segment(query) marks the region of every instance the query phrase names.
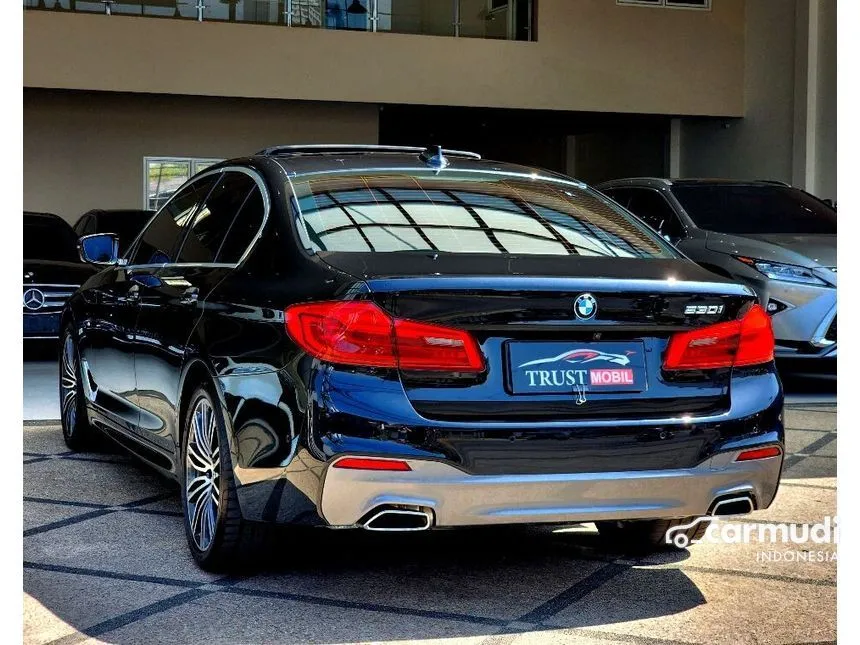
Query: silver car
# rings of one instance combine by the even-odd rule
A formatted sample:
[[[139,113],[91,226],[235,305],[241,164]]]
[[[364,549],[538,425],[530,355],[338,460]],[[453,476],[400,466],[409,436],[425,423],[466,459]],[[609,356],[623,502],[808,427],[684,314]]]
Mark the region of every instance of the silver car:
[[[598,185],[598,189],[645,221],[690,258],[712,271],[752,287],[772,317],[778,357],[797,359],[835,359],[825,367],[835,367],[837,348],[837,276],[836,209],[804,191],[781,183],[764,181],[744,182],[724,180],[673,180],[654,178],[617,179]]]

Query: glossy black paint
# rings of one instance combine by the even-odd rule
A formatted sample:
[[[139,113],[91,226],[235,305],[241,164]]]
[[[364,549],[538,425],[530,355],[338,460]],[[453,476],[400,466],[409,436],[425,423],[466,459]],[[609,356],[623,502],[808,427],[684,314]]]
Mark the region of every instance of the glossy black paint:
[[[744,288],[729,285],[686,259],[624,260],[617,258],[519,257],[310,253],[301,246],[288,181],[292,161],[260,156],[226,162],[205,172],[240,166],[256,174],[266,187],[270,204],[268,217],[249,254],[237,266],[205,265],[112,266],[91,277],[67,304],[63,321],[74,328],[86,376],[87,410],[92,423],[165,474],[178,478],[184,399],[203,378],[214,383],[224,413],[242,512],[247,519],[315,524],[323,522],[317,510],[326,464],[338,454],[399,455],[441,460],[472,473],[604,472],[689,467],[724,449],[783,440],[781,387],[773,365],[744,370],[717,370],[674,376],[661,372],[662,353],[673,331],[730,319],[756,298]],[[306,355],[285,335],[283,310],[293,303],[339,299],[372,299],[394,315],[465,328],[475,335],[487,360],[487,370],[479,375],[433,374],[329,365]],[[641,340],[646,345],[649,374],[648,391],[622,395],[594,394],[584,406],[576,406],[569,395],[512,396],[504,386],[504,344],[511,340]],[[585,290],[595,295],[601,307],[594,321],[578,321],[571,315],[573,298]],[[724,304],[723,314],[693,317],[683,314],[686,304]],[[395,160],[407,169],[417,163],[409,158]],[[372,167],[374,155],[363,155],[359,162]],[[311,156],[308,164],[331,165]]]

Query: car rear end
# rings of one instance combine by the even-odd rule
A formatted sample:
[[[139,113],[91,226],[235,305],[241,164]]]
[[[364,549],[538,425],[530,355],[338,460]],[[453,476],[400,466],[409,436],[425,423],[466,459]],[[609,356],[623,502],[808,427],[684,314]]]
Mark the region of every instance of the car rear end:
[[[329,526],[413,531],[442,526],[677,518],[704,515],[729,500],[737,511],[768,507],[777,491],[783,453],[782,388],[774,368],[771,323],[748,288],[725,283],[686,259],[602,196],[571,180],[472,163],[460,168],[455,162],[449,170],[430,172],[419,167],[300,175],[293,179],[300,235],[310,254],[356,283],[341,299],[298,303],[284,311],[288,336],[307,354],[309,443],[324,464],[317,511]]]

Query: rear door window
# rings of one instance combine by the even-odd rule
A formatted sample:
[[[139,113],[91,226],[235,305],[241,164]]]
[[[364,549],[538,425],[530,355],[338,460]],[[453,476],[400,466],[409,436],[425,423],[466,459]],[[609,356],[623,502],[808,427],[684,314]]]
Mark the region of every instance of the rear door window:
[[[184,188],[172,198],[148,225],[131,256],[130,263],[134,265],[161,264],[174,262],[186,228],[190,223],[200,204],[206,197],[216,181],[218,175],[212,175],[197,180]]]
[[[205,200],[198,209],[177,258],[177,263],[214,263],[222,245],[238,214],[256,185],[255,181],[249,175],[239,172],[227,172],[222,175]]]
[[[265,214],[265,202],[260,188],[255,184],[246,198],[231,226],[227,233],[216,258],[217,263],[237,263],[258,234],[262,225]]]

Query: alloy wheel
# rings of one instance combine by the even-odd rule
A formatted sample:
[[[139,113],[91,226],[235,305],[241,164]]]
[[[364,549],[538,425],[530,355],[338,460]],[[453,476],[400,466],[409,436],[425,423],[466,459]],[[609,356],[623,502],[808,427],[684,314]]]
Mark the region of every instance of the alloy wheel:
[[[67,334],[64,339],[61,363],[61,415],[64,430],[69,436],[74,432],[77,419],[78,397],[77,382],[78,378],[75,357],[74,341],[71,334]]]
[[[207,399],[203,398],[198,401],[191,418],[191,426],[188,431],[185,462],[186,514],[194,542],[198,549],[205,551],[211,546],[215,533],[220,502],[220,462],[217,423],[211,403]]]

